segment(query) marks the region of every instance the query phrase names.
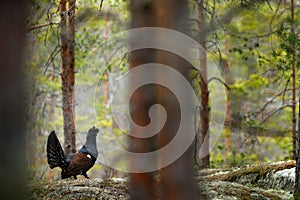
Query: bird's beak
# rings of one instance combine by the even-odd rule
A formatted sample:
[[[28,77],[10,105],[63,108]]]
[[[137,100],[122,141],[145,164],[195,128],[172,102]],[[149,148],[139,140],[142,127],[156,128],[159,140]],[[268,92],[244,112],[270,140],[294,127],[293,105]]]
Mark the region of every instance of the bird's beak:
[[[99,129],[94,126],[90,129],[93,131],[97,134],[99,131]]]

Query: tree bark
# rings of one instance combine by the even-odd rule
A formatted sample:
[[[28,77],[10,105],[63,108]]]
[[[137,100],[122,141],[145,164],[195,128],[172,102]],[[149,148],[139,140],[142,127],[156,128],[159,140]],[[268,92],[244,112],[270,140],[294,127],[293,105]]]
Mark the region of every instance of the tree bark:
[[[295,1],[291,0],[291,4],[290,8],[291,12],[291,22],[292,20],[291,28],[291,32],[293,39],[293,41],[291,41],[291,47],[290,47],[292,50],[292,84],[292,131],[293,149],[293,159],[296,159],[297,139],[296,132],[296,79],[295,81],[296,75],[295,69],[296,61],[296,57],[295,42],[294,40],[296,39],[295,34],[294,19],[295,21],[294,14],[294,2]]]
[[[297,144],[296,117],[296,79],[295,81],[296,75],[295,67],[296,63],[296,57],[295,40],[296,38],[295,29],[294,22],[295,24],[294,9],[294,0],[291,0],[290,10],[291,14],[291,32],[293,39],[291,42],[292,56],[292,85],[292,129],[293,149],[293,159],[295,159],[297,163],[296,162],[295,177],[295,182],[294,199],[299,200],[300,198],[300,182],[299,184],[300,178],[300,174],[299,170],[300,162],[300,147],[299,142],[300,140],[298,132],[298,150],[297,148]]]
[[[64,147],[65,153],[76,153],[76,134],[74,116],[75,116],[74,105],[74,95],[75,73],[74,71],[75,67],[74,47],[75,39],[75,0],[69,0],[68,7],[68,11],[66,0],[61,0],[61,43],[62,49],[61,53],[62,61],[62,72],[61,76],[62,80],[63,112],[64,124]]]
[[[300,166],[300,134],[300,94],[298,98],[299,103],[298,120],[298,125],[297,140],[298,144],[297,151],[296,163],[295,174],[295,181],[294,196],[295,200],[299,200],[300,198]]]
[[[206,39],[205,10],[204,6],[203,1],[199,1],[198,4],[199,29],[199,37],[200,45],[201,45],[203,49],[200,49],[200,68],[201,72],[200,76],[201,100],[200,113],[200,117],[201,139],[201,143],[203,150],[204,154],[202,155],[201,162],[200,164],[201,168],[208,168],[210,164],[209,145],[209,114],[210,110],[209,105],[209,94],[207,80],[207,64],[206,43]]]
[[[145,86],[138,89],[133,95],[130,100],[130,107],[132,120],[137,124],[141,126],[146,126],[149,122],[148,111],[150,107],[154,104],[154,87],[150,86],[146,87]],[[131,173],[130,176],[129,192],[132,200],[136,200],[143,199],[148,200],[155,199],[155,182],[154,178],[155,174],[153,171],[148,173]],[[151,27],[155,26],[155,20],[153,16],[155,15],[155,9],[154,11],[153,1],[135,0],[131,0],[130,4],[131,8],[131,28],[146,27],[148,26]],[[132,69],[140,65],[147,63],[155,63],[155,50],[147,49],[143,49],[131,52],[129,61],[130,69]],[[135,152],[152,152],[156,145],[154,138],[148,138],[144,139],[135,137],[130,137],[130,135],[128,139],[130,151]],[[137,161],[133,158],[130,163],[134,166]],[[143,77],[133,77],[133,79],[139,79]],[[138,132],[135,130],[130,130],[133,132]],[[149,76],[153,76],[153,74],[149,74]],[[142,132],[137,134],[143,134]]]
[[[194,179],[193,144],[178,159],[169,165],[159,170],[160,179],[154,179],[155,172],[130,174],[130,191],[131,199],[165,199],[163,200],[200,199],[197,197],[196,184]],[[167,88],[157,85],[148,85],[140,88],[135,92],[131,98],[131,116],[136,123],[142,126],[147,125],[150,121],[148,114],[150,107],[155,104],[159,104],[163,106],[167,113],[167,119],[161,131],[155,136],[145,139],[130,137],[129,142],[132,151],[137,152],[150,152],[162,147],[169,143],[175,136],[180,122],[180,109],[175,96]],[[175,2],[172,0],[154,0],[150,1],[138,0],[131,0],[132,28],[152,26],[153,27],[162,27],[177,30],[185,33],[188,22],[188,0],[179,0]],[[131,69],[142,64],[149,63],[159,63],[164,64],[176,70],[188,79],[189,71],[189,65],[177,56],[161,50],[145,49],[131,52],[130,59],[130,67]],[[168,74],[164,74],[153,72],[153,74],[147,74],[147,76],[151,76],[158,81],[163,79],[170,78]],[[191,95],[186,91],[181,91],[183,95]],[[164,159],[165,155],[159,154],[160,159]],[[132,77],[132,79],[140,79],[144,77]],[[136,161],[134,159],[130,162],[134,165]],[[156,113],[156,118],[160,118],[159,113]],[[173,83],[180,87],[180,83]],[[193,120],[189,126],[193,126]],[[193,133],[184,133],[188,135]],[[158,37],[154,34],[153,37]],[[158,184],[156,180],[159,180]]]
[[[196,184],[194,178],[194,165],[195,165],[193,157],[194,153],[195,143],[193,143],[182,156],[168,166],[160,170],[160,191],[163,191],[160,199],[168,200],[195,199],[199,199],[196,190]],[[156,16],[157,26],[172,29],[183,33],[187,33],[188,15],[188,1],[184,0],[177,0],[176,3],[172,0],[156,0],[155,3],[157,15]],[[156,103],[163,105],[167,113],[167,120],[163,128],[159,134],[159,147],[161,148],[168,144],[175,136],[177,134],[178,124],[183,123],[180,119],[181,114],[180,111],[180,105],[174,95],[168,91],[168,89],[161,86],[156,86]],[[162,63],[177,70],[183,76],[188,80],[191,72],[189,68],[189,64],[176,55],[161,51],[157,51],[157,63]],[[169,75],[165,74],[157,74],[157,79],[167,79]],[[188,91],[183,91],[183,89],[179,95],[189,96]],[[174,85],[180,88],[182,83],[174,81]],[[189,51],[188,47],[181,47],[181,49],[187,52]],[[164,156],[170,156],[168,155],[160,155],[164,160]],[[190,126],[194,125],[192,120]],[[191,116],[182,116],[188,118]],[[184,134],[193,134],[188,132]]]

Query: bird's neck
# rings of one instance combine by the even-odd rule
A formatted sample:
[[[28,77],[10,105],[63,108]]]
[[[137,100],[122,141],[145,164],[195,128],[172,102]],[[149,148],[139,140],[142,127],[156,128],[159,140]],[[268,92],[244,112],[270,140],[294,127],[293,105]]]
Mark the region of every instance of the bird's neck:
[[[85,147],[87,144],[88,146],[91,145],[95,145],[96,147],[96,137],[94,136],[87,136],[86,139]]]
[[[97,158],[98,154],[98,152],[96,142],[96,136],[87,136],[86,141],[84,145],[87,151],[91,154],[96,158]]]

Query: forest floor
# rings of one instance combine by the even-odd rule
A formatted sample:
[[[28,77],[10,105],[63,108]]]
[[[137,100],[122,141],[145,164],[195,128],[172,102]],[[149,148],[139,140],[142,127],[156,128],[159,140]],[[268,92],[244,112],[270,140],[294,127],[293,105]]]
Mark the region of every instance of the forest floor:
[[[227,169],[208,169],[199,171],[197,178],[198,184],[198,191],[209,200],[211,199],[216,200],[220,199],[237,200],[282,200],[280,199],[289,200],[294,198],[292,193],[294,185],[295,169],[295,161],[285,161],[287,162],[266,163],[250,166],[239,167]],[[123,200],[129,199],[128,186],[128,179],[118,178],[104,179],[94,178],[96,179],[68,180],[49,182],[28,183],[26,194],[29,199],[80,199]]]

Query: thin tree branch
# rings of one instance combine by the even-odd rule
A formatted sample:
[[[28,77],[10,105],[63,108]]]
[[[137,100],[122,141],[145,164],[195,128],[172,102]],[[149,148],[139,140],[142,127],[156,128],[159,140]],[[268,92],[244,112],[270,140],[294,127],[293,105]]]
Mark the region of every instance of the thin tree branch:
[[[189,21],[194,22],[198,23],[196,24],[198,25],[199,24],[199,20],[195,18],[190,18]]]
[[[61,72],[53,71],[55,70],[49,70],[49,69],[46,71],[50,72],[54,72],[53,73],[58,75],[61,76],[62,75]]]
[[[103,4],[103,0],[101,0],[101,1],[99,8],[100,13],[101,12]]]
[[[60,23],[58,22],[48,22],[48,23],[37,25],[29,28],[24,32],[27,33],[34,30],[50,26],[55,25],[60,25]]]
[[[275,110],[264,119],[259,125],[262,125],[264,123],[270,118],[278,112],[288,107],[293,107],[290,105],[286,105],[282,106]]]
[[[286,83],[285,87],[283,91],[282,104],[283,106],[285,103],[285,94],[287,93],[285,93],[287,90],[287,88],[289,84],[291,77],[290,75],[288,79],[286,82]],[[291,88],[290,90],[292,90]]]
[[[282,91],[281,91],[273,96],[269,101],[264,104],[264,105],[260,110],[260,112],[264,112],[268,105],[272,103],[275,99],[284,93],[291,90],[292,89],[288,89],[286,88]]]
[[[74,107],[79,105],[79,103],[74,103],[72,104],[66,104],[66,106],[74,106]],[[55,105],[55,106],[60,108],[64,108],[64,106],[62,105]]]
[[[54,59],[60,52],[60,50],[59,46],[56,46],[55,48],[50,55],[44,66],[45,67],[44,74],[46,73],[50,64]]]
[[[278,32],[278,30],[274,30],[274,31],[269,32],[261,35],[249,36],[247,38],[248,39],[262,38],[267,37],[274,34]],[[236,38],[242,39],[246,38],[245,37],[240,36],[242,35],[240,32],[237,36],[237,34],[234,34],[230,32],[227,30],[228,35],[229,35]],[[251,33],[243,33],[243,34],[247,34],[251,35]]]
[[[270,0],[266,0],[267,3],[271,11],[272,10],[273,12],[273,9],[269,1]]]
[[[199,78],[200,76],[201,81],[207,85],[208,83],[207,84],[203,76],[202,75],[201,70],[193,66],[191,68],[197,72],[198,72]]]
[[[205,82],[203,76],[201,74],[201,70],[194,67],[191,68],[196,71],[197,71],[200,78],[201,80],[202,78],[203,84],[204,82],[207,86],[209,83],[210,82],[214,80],[216,80],[223,84],[228,90],[231,90],[230,86],[224,82],[224,81],[217,77],[211,77],[207,82],[207,83]]]
[[[217,77],[211,77],[207,82],[208,85],[209,83],[210,82],[214,80],[216,80],[221,83],[229,90],[231,90],[230,86],[224,82],[224,81]]]

